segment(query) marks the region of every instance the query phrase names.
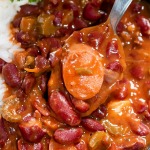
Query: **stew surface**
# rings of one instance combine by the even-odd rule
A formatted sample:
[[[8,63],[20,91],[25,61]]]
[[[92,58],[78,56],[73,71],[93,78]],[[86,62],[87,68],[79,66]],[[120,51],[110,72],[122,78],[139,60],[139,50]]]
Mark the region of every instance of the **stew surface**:
[[[8,89],[3,99],[2,114],[0,118],[0,149],[9,150],[102,150],[147,150],[150,144],[150,46],[150,5],[147,1],[134,0],[129,8],[117,26],[117,36],[113,32],[108,19],[109,13],[113,4],[113,0],[91,0],[87,1],[73,0],[42,0],[38,4],[34,5],[29,4],[23,5],[11,23],[10,27],[16,42],[20,42],[25,51],[16,52],[12,62],[8,63],[0,58],[0,70],[4,79]]]

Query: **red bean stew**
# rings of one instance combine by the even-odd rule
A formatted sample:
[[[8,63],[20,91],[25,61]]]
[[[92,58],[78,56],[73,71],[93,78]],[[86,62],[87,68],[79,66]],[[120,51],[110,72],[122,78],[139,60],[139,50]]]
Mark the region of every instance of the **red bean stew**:
[[[150,46],[150,5],[147,1],[134,0],[129,8],[117,26],[117,37],[113,32],[109,23],[103,23],[107,20],[109,13],[113,4],[113,0],[91,0],[87,1],[73,0],[43,0],[35,5],[28,4],[22,5],[20,10],[16,15],[11,24],[11,30],[17,42],[20,42],[25,51],[16,52],[12,62],[8,63],[0,58],[0,70],[7,86],[8,90],[5,95],[1,113],[0,124],[0,149],[5,150],[98,150],[147,150],[150,144]],[[102,23],[102,26],[95,26]]]

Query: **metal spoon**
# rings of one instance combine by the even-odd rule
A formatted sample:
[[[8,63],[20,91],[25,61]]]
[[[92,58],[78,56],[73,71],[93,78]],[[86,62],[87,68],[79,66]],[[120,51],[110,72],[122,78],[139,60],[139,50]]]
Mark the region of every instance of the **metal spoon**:
[[[109,16],[110,20],[110,22],[115,33],[116,33],[116,28],[120,20],[125,12],[129,6],[131,4],[132,0],[115,0],[115,1]]]

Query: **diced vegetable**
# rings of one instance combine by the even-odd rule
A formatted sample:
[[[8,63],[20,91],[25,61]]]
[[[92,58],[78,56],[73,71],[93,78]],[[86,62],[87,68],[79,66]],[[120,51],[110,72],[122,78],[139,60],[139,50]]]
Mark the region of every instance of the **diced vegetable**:
[[[123,127],[121,124],[120,126],[115,124],[113,124],[108,120],[107,120],[103,122],[103,124],[107,130],[109,132],[114,135],[124,135],[128,130],[128,128],[123,128]]]
[[[81,68],[83,67],[79,68],[75,68],[75,72],[79,75],[92,75],[92,70],[87,68]]]
[[[56,32],[57,28],[56,25],[55,27],[53,23],[54,17],[53,15],[42,14],[38,16],[37,20],[39,24],[39,29],[40,33],[46,36],[54,34]]]
[[[15,97],[17,96],[11,96],[6,99],[5,100],[5,101],[2,107],[2,117],[8,121],[13,122],[18,122],[22,120],[22,116],[17,112],[20,108],[21,106],[21,104],[18,98]]]
[[[25,66],[33,65],[35,60],[36,59],[32,56],[28,56],[26,57]]]
[[[89,143],[89,147],[93,150],[97,150],[97,148],[100,148],[102,146],[102,142],[105,137],[108,136],[107,133],[106,133],[103,131],[98,131],[94,133],[91,137]]]
[[[28,32],[34,29],[36,24],[36,18],[34,18],[29,16],[27,17],[23,17],[21,21],[20,28],[23,32]]]

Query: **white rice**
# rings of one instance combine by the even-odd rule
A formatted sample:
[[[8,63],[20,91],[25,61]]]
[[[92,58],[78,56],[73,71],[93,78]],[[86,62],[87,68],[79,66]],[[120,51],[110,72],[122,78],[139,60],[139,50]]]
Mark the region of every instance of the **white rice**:
[[[18,10],[19,10],[21,5],[28,3],[28,0],[19,0],[21,1],[14,0],[14,2],[12,2],[9,0],[0,0],[0,58],[1,58],[7,62],[11,62],[11,61],[13,57],[14,52],[22,50],[19,43],[17,44],[16,42],[14,43],[11,38],[12,38],[12,35],[10,33],[10,28],[9,30],[10,24],[10,23]],[[0,75],[0,109],[2,105],[3,104],[2,99],[4,95],[4,91],[6,91],[6,87],[4,81],[2,77],[2,75]]]

